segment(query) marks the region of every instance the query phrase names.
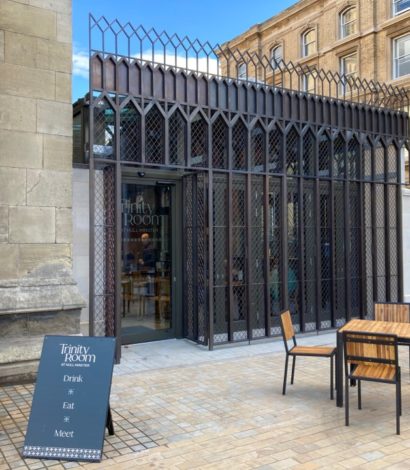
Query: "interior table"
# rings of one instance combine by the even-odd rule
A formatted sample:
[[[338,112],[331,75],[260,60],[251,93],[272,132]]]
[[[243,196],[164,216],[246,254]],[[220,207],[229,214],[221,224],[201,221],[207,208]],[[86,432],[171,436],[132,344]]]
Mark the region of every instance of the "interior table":
[[[378,333],[393,334],[397,335],[399,344],[410,344],[410,323],[405,323],[382,321],[356,319],[352,319],[337,331],[337,348],[336,371],[336,404],[339,408],[343,406],[343,381],[344,377],[343,370],[343,331],[348,331],[364,333]]]

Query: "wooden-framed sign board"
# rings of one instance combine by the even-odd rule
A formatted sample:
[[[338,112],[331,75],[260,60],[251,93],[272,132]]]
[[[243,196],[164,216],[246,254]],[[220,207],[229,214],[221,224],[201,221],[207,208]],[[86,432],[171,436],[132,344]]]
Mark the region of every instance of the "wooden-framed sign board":
[[[44,340],[30,416],[22,454],[25,458],[32,458],[89,461],[101,461],[105,429],[108,426],[109,434],[114,433],[109,402],[115,351],[115,338],[68,336],[55,336],[47,335]]]

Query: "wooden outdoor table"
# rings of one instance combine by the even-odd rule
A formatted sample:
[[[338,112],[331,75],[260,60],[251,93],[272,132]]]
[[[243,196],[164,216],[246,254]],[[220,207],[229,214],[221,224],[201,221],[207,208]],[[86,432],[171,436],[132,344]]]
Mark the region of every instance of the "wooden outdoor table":
[[[397,335],[399,344],[410,344],[410,323],[404,323],[380,321],[370,320],[352,319],[337,331],[337,349],[336,372],[336,404],[339,408],[343,406],[343,380],[344,376],[343,371],[343,331],[348,331],[368,333],[380,333],[393,334]]]

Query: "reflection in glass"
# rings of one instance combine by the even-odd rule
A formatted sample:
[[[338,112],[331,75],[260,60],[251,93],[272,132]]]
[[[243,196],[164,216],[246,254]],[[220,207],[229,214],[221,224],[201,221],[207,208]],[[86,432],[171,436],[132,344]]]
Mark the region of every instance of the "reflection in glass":
[[[126,335],[142,335],[159,330],[167,330],[172,327],[171,304],[171,192],[170,186],[144,186],[128,183],[122,185],[122,290],[122,332]]]

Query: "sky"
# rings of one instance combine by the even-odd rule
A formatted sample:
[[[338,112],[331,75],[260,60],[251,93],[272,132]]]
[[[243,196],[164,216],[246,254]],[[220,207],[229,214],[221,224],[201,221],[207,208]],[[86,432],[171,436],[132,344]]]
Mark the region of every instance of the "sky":
[[[131,22],[135,26],[142,25],[147,28],[154,28],[160,31],[165,30],[169,33],[174,33],[203,41],[208,41],[212,44],[222,43],[233,38],[257,23],[261,22],[282,11],[296,2],[296,0],[282,0],[276,1],[260,0],[112,0],[73,0],[73,102],[88,92],[88,44],[89,40],[88,25],[88,16],[90,12],[96,17],[104,16],[110,21],[117,19],[123,23]]]

